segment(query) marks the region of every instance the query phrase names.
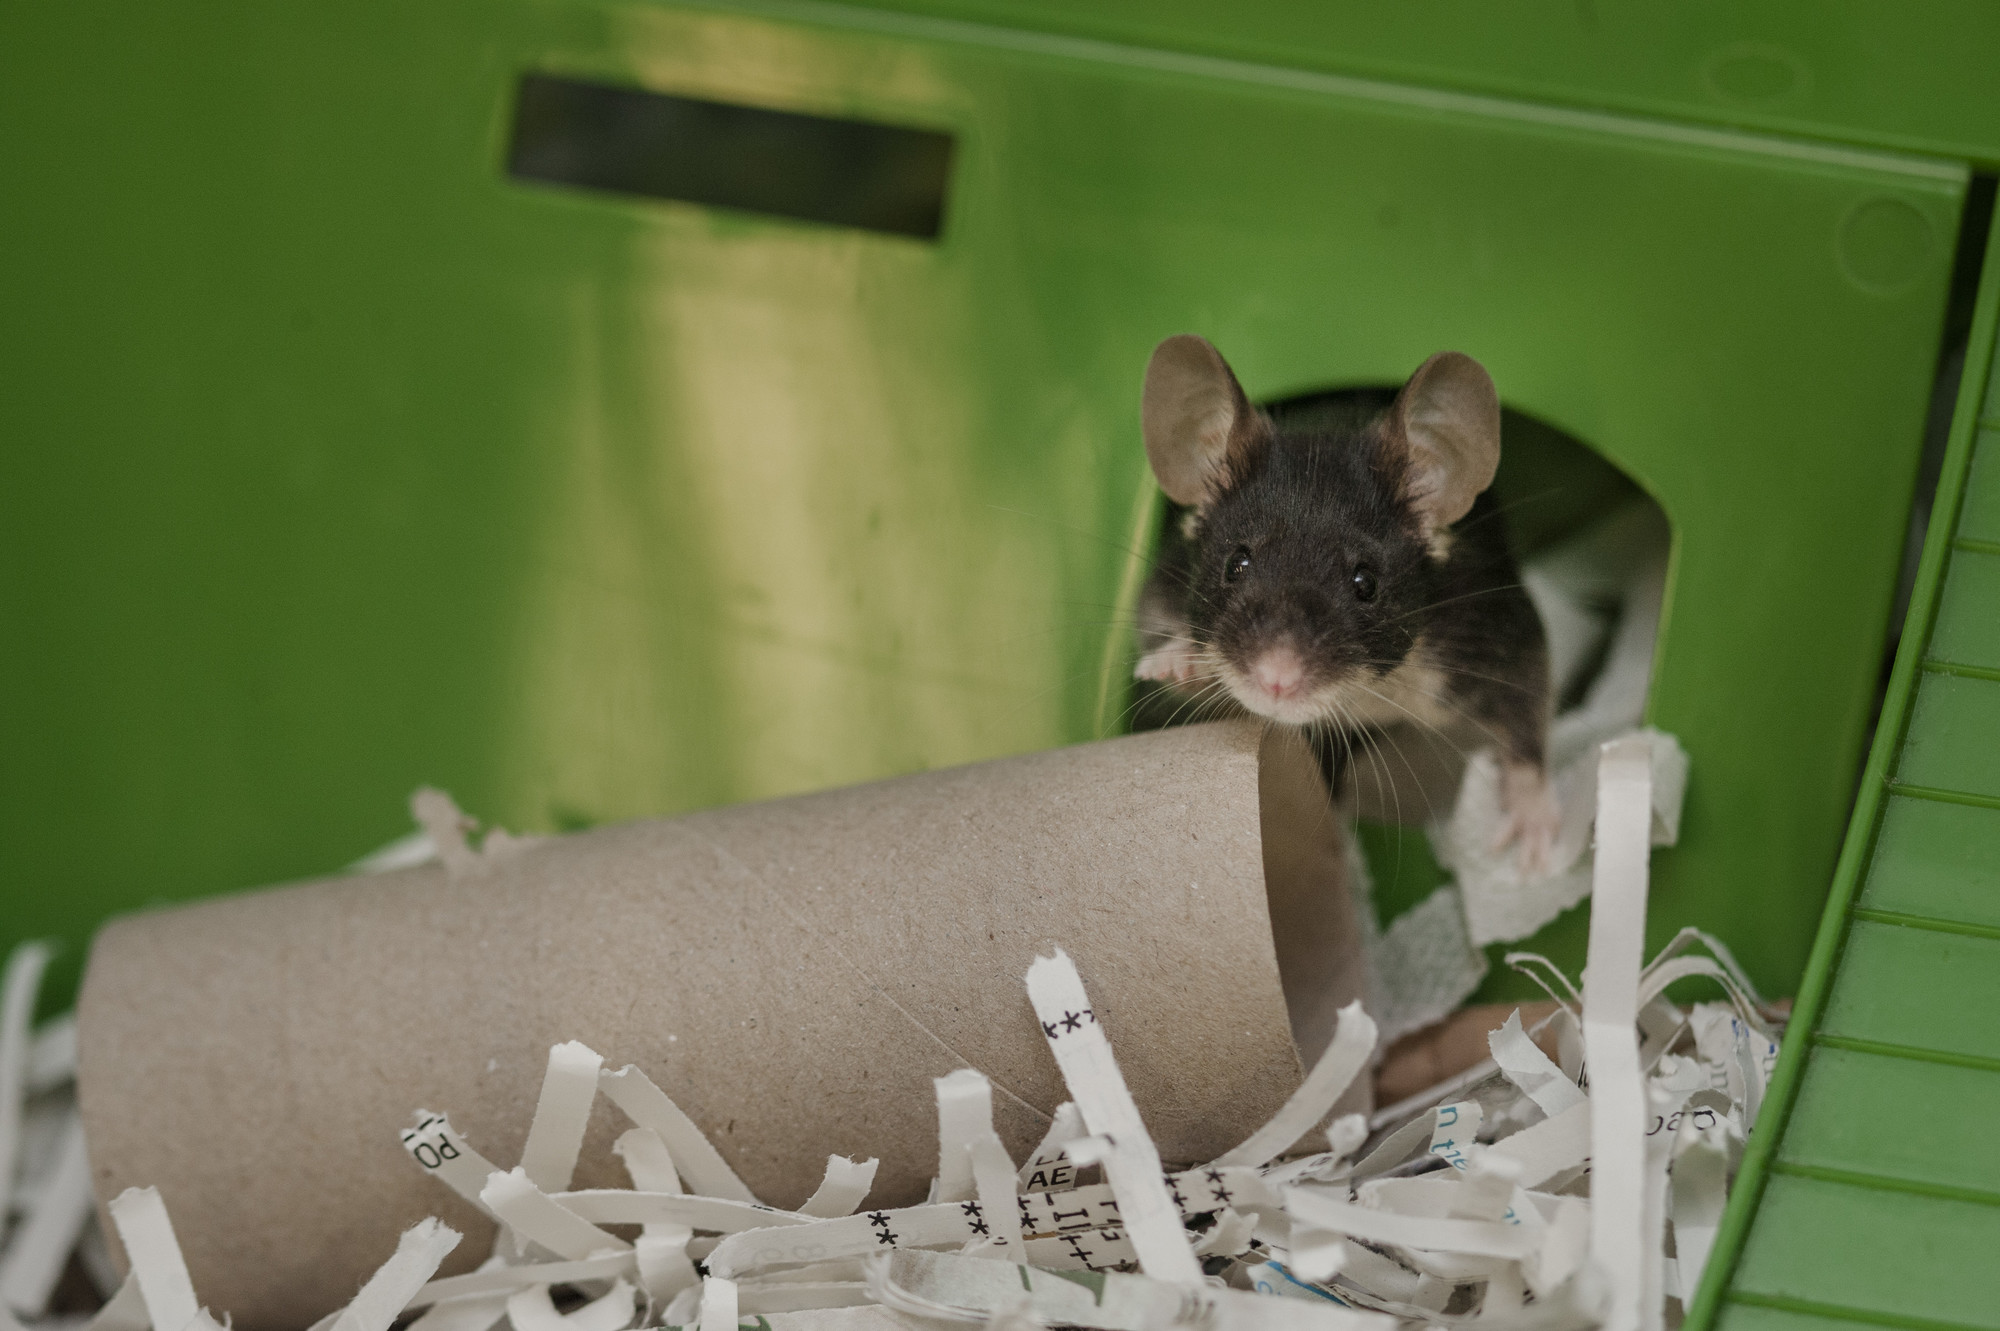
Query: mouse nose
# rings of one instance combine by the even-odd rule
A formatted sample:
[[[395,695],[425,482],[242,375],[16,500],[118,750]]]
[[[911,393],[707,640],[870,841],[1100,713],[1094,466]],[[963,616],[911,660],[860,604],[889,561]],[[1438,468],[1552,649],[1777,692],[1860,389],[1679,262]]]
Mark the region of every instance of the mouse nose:
[[[1251,682],[1258,691],[1275,701],[1281,701],[1295,696],[1302,691],[1305,680],[1305,663],[1293,648],[1281,645],[1268,648],[1253,662],[1248,673]]]

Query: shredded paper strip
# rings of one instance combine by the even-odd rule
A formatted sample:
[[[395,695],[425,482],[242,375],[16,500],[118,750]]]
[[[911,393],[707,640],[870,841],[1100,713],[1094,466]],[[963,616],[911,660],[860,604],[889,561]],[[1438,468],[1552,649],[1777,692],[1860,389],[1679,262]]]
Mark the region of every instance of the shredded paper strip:
[[[1393,1323],[1656,1331],[1697,1285],[1777,1047],[1770,1012],[1722,945],[1690,930],[1642,965],[1649,846],[1658,838],[1660,738],[1635,733],[1601,746],[1594,775],[1596,841],[1589,965],[1582,991],[1557,976],[1559,1060],[1514,1016],[1489,1036],[1492,1063],[1375,1123],[1331,1111],[1378,1051],[1378,1025],[1359,1003],[1341,1012],[1336,1035],[1288,1104],[1212,1162],[1163,1162],[1118,1068],[1113,1033],[1098,1018],[1079,968],[1061,952],[1032,962],[1026,992],[1070,1095],[1036,1149],[1017,1161],[993,1129],[991,1083],[973,1068],[938,1079],[939,1164],[929,1200],[917,1206],[867,1208],[877,1162],[830,1156],[823,1183],[796,1212],[762,1203],[669,1095],[635,1066],[607,1072],[604,1056],[574,1041],[553,1048],[520,1161],[503,1167],[453,1130],[446,1112],[419,1109],[401,1139],[411,1163],[500,1222],[493,1251],[469,1274],[436,1275],[461,1237],[433,1218],[410,1229],[353,1299],[312,1331],[626,1331],[630,1328],[886,1331],[954,1323],[1013,1328],[1389,1331]],[[64,1020],[29,1028],[46,948],[18,949],[0,984],[0,1180],[12,1219],[0,1248],[0,1331],[28,1323],[106,1331],[200,1331],[229,1324],[199,1302],[162,1195],[132,1188],[108,1206],[131,1271],[116,1275],[91,1215],[90,1177],[73,1089],[74,1036]],[[631,1188],[571,1190],[587,1121],[600,1094],[631,1123],[615,1145]],[[89,1319],[48,1315],[56,1284],[73,1265],[96,1286],[102,1306]],[[1682,1007],[1663,997],[1669,983],[1700,978],[1719,985],[1723,999]]]

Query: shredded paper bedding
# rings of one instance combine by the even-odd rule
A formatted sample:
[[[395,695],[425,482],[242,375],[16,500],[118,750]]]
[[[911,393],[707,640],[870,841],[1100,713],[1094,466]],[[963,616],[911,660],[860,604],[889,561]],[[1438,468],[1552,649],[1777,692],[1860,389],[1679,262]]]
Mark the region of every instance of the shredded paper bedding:
[[[412,1227],[350,1303],[311,1331],[609,1331],[661,1327],[722,1331],[903,1331],[946,1326],[1390,1331],[1392,1324],[1641,1331],[1673,1326],[1699,1278],[1777,1050],[1773,1015],[1719,942],[1690,929],[1642,965],[1648,853],[1658,833],[1659,741],[1642,733],[1607,742],[1595,756],[1596,840],[1588,972],[1581,993],[1540,957],[1510,957],[1547,986],[1560,1007],[1533,1031],[1515,1015],[1490,1035],[1490,1061],[1374,1118],[1327,1116],[1355,1079],[1369,1074],[1381,1032],[1361,1003],[1342,1011],[1335,1036],[1290,1101],[1225,1155],[1204,1163],[1162,1162],[1118,1067],[1113,1032],[1099,1022],[1080,971],[1062,951],[1027,968],[1026,991],[1070,1096],[1028,1158],[1015,1160],[993,1128],[990,1082],[972,1068],[936,1080],[939,1166],[924,1205],[868,1208],[876,1162],[830,1157],[822,1185],[795,1211],[765,1205],[647,1073],[574,1042],[554,1046],[521,1160],[505,1168],[451,1128],[448,1106],[418,1109],[401,1140],[412,1165],[498,1222],[493,1250],[470,1274],[436,1276],[463,1237],[435,1218]],[[0,1325],[87,1326],[93,1331],[200,1331],[229,1321],[201,1304],[174,1236],[170,1196],[134,1187],[107,1208],[131,1265],[119,1278],[93,1218],[89,1168],[74,1096],[74,1027],[66,1018],[29,1029],[47,949],[29,944],[8,962],[0,1021],[0,1176],[10,1221],[0,1253]],[[631,1188],[571,1190],[588,1116],[601,1094],[632,1124],[614,1144]],[[104,1301],[89,1318],[45,1313],[60,1279],[80,1270]],[[1699,977],[1716,983],[1724,999],[1682,1006],[1664,996],[1669,984]]]

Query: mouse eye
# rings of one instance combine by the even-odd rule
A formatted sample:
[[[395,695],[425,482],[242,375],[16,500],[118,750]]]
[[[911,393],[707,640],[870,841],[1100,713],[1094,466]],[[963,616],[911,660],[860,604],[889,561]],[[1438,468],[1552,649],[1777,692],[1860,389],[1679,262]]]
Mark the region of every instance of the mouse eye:
[[[1364,602],[1372,601],[1375,597],[1378,589],[1377,577],[1368,565],[1359,565],[1351,576],[1351,586],[1357,599]]]
[[[1224,577],[1226,583],[1236,583],[1251,567],[1251,555],[1247,546],[1239,546],[1229,557],[1225,565]]]

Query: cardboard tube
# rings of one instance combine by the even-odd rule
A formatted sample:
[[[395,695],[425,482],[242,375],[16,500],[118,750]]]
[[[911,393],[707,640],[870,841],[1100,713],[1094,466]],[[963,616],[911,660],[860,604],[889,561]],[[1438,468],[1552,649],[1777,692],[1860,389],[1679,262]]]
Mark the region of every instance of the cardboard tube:
[[[80,1001],[80,1093],[99,1202],[134,1184],[161,1188],[202,1300],[250,1331],[302,1328],[348,1299],[409,1224],[434,1213],[469,1235],[447,1273],[483,1256],[491,1226],[406,1159],[397,1137],[418,1107],[446,1112],[472,1145],[504,1169],[519,1159],[551,1044],[581,1039],[617,1067],[636,1062],[694,1118],[752,1189],[774,1206],[797,1206],[819,1182],[829,1153],[882,1159],[871,1205],[920,1202],[937,1161],[933,1077],[972,1065],[994,1081],[996,1126],[1018,1157],[1032,1146],[1065,1094],[1022,987],[1032,957],[1062,946],[1075,958],[1144,1117],[1168,1162],[1202,1162],[1232,1146],[1276,1110],[1302,1077],[1300,1038],[1310,1058],[1331,1034],[1333,1010],[1365,991],[1365,963],[1341,872],[1341,831],[1298,740],[1238,722],[1164,731],[763,804],[604,828],[442,866],[308,883],[121,918],[97,936]],[[608,1145],[629,1123],[600,1097],[574,1186],[628,1186]]]

